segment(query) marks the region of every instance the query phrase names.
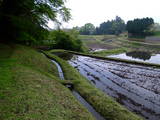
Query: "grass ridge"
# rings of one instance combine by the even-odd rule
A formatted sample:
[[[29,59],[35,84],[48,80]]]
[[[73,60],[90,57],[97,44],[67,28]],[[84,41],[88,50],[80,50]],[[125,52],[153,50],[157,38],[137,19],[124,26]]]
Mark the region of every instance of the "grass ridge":
[[[127,110],[127,109],[123,107],[112,99],[112,98],[108,96],[104,93],[100,91],[100,90],[96,88],[87,80],[83,76],[79,74],[80,73],[65,61],[58,57],[52,54],[50,53],[52,52],[44,52],[48,58],[53,59],[60,64],[64,73],[65,79],[68,80],[72,81],[72,82],[74,85],[74,89],[79,92],[80,95],[87,100],[87,102],[91,104],[96,110],[98,112],[105,118],[111,120],[142,120],[142,118],[138,116]]]

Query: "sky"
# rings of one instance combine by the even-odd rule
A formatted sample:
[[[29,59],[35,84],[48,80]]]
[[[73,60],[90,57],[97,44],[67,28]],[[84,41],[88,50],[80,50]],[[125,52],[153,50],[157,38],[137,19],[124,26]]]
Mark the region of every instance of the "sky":
[[[132,20],[136,18],[151,17],[157,22],[160,23],[160,0],[67,0],[66,4],[66,8],[67,7],[71,9],[72,19],[67,23],[63,23],[63,28],[71,28],[77,26],[82,26],[87,23],[92,23],[96,26],[99,26],[99,24],[105,21],[114,19],[116,16],[120,16],[126,23],[128,20]],[[52,27],[54,27],[53,26],[52,22],[49,22],[49,26]]]

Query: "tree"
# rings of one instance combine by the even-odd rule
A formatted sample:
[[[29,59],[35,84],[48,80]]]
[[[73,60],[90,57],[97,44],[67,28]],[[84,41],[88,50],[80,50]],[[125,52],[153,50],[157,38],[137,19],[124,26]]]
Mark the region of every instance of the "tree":
[[[95,27],[92,23],[88,23],[86,24],[80,28],[80,34],[85,35],[91,35],[95,33]]]
[[[116,18],[113,23],[112,28],[114,32],[114,34],[118,35],[123,32],[125,31],[125,26],[126,28],[124,20],[123,21],[120,17],[116,16]]]
[[[114,32],[112,28],[113,25],[113,21],[109,21],[101,23],[99,28],[98,29],[98,33],[101,34],[114,34]]]
[[[124,19],[123,21],[120,17],[116,16],[117,17],[113,20],[109,21],[109,20],[106,22],[101,23],[99,28],[98,26],[96,29],[96,34],[114,34],[118,35],[123,32],[125,31],[125,24]]]
[[[147,18],[149,17],[145,18],[139,19],[134,19],[132,22],[132,20],[127,22],[127,24],[126,28],[128,32],[130,35],[131,36],[143,36],[150,35],[153,33],[150,31],[150,27],[154,24],[154,20],[151,18]]]
[[[25,44],[29,44],[42,40],[46,37],[48,32],[47,27],[47,22],[49,19],[58,23],[60,23],[57,18],[60,15],[63,21],[68,21],[70,18],[70,14],[69,9],[65,7],[64,2],[64,0],[1,0],[0,3],[0,33],[1,41],[6,42],[17,42]]]
[[[76,51],[81,51],[82,53],[83,49],[83,45],[80,39],[78,39],[78,35],[77,31],[73,30],[71,30],[66,32],[61,30],[53,30],[55,31],[51,31],[49,37],[50,35],[49,39],[51,39],[48,41],[52,41],[53,44],[54,42],[53,47],[53,48],[58,49],[62,49]]]

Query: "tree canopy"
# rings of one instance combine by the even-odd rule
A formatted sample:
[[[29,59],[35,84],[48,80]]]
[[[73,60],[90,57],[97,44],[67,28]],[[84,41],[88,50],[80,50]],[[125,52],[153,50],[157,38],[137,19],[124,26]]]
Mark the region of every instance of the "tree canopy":
[[[116,34],[117,35],[125,31],[125,24],[124,20],[123,20],[119,17],[117,15],[115,19],[110,21],[104,22],[101,24],[99,25],[101,26],[96,28],[96,33],[101,35],[102,34]]]
[[[17,42],[26,44],[30,44],[39,41],[44,40],[48,32],[47,25],[47,20],[51,20],[55,22],[60,23],[58,19],[56,18],[60,18],[64,21],[68,21],[71,17],[69,9],[65,7],[65,3],[64,0],[1,0],[0,3],[0,28],[1,26],[0,33],[1,41],[6,42]]]
[[[79,51],[83,52],[84,48],[83,47],[82,41],[78,38],[78,34],[79,35],[76,30],[72,29],[72,30],[65,31],[59,30],[55,30],[50,32],[49,39],[50,42],[51,40],[53,44],[54,43],[52,47],[56,49],[62,49],[75,51]]]
[[[95,33],[95,27],[92,23],[88,23],[86,24],[80,28],[80,34],[85,35],[91,35]]]
[[[116,16],[117,17],[113,20],[101,23],[100,26],[95,28],[95,27],[92,23],[88,23],[81,27],[80,30],[80,34],[85,35],[91,35],[96,34],[96,35],[111,34],[115,34],[117,35],[125,31],[125,24],[124,19],[123,21],[120,17]]]
[[[154,24],[154,20],[151,18],[150,18],[146,17],[148,18],[137,19],[131,20],[133,21],[128,21],[127,24],[126,28],[128,32],[130,35],[131,36],[144,36],[152,34],[150,31],[150,27]]]

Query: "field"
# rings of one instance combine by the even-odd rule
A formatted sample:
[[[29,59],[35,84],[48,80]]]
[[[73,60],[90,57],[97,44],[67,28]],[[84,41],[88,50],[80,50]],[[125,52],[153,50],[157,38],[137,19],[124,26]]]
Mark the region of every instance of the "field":
[[[90,113],[79,103],[67,88],[63,86],[63,82],[60,82],[57,69],[55,65],[42,54],[31,48],[15,44],[9,45],[0,44],[0,96],[0,119],[8,120],[9,119],[32,119],[30,120],[43,119],[48,120],[55,119],[59,120],[61,119],[70,120],[87,119],[91,120],[94,119]],[[108,119],[127,119],[131,117],[133,119],[141,119],[121,106],[115,102],[109,97],[91,85],[91,84],[66,62],[54,56],[52,56],[61,66],[67,80],[72,80],[75,88],[101,115]],[[159,53],[160,49],[160,43],[158,42],[157,44],[144,41],[138,41],[129,40],[124,36],[104,35],[106,36],[78,36],[83,41],[84,45],[91,49],[91,53],[83,53],[88,56],[99,58],[103,58],[103,60],[115,61],[119,62],[120,61],[129,63],[133,63],[133,61],[122,60],[110,58],[100,57],[108,55],[121,53],[130,51],[135,50],[148,51],[154,53]],[[155,66],[155,65],[147,63],[144,64],[150,66]],[[141,64],[143,63],[135,62],[134,60],[134,64]],[[104,50],[102,51],[95,51],[96,50]],[[77,53],[81,55],[82,53]]]
[[[113,98],[118,102],[123,105],[130,110],[135,112],[136,113],[141,115],[147,119],[154,120],[158,120],[160,119],[159,112],[160,105],[159,104],[159,100],[160,96],[158,96],[160,92],[159,85],[160,81],[159,79],[160,69],[157,69],[140,65],[136,65],[125,63],[98,59],[85,56],[78,56],[78,55],[74,57],[76,58],[71,59],[69,63],[73,66],[95,86],[105,93]],[[154,108],[153,108],[149,106],[154,106]]]
[[[132,61],[116,59],[105,57],[100,57],[93,55],[80,53],[76,52],[60,50],[52,50],[51,53],[55,54],[64,59],[69,61],[70,64],[74,67],[94,85],[108,95],[111,96],[121,104],[126,106],[130,110],[136,113],[141,115],[146,118],[152,120],[159,120],[160,116],[159,115],[159,102],[157,101],[160,97],[156,94],[159,94],[159,86],[158,88],[159,80],[159,65]],[[110,102],[108,102],[112,104],[107,104],[109,103],[104,101],[109,98],[102,99],[103,94],[98,96],[100,97],[92,101],[97,95],[98,91],[91,95],[89,95],[94,89],[89,85],[86,86],[85,80],[78,75],[74,74],[74,70],[68,66],[63,60],[56,59],[61,65],[65,74],[69,80],[73,81],[74,87],[84,98],[96,108],[96,110],[100,112],[104,117],[109,118],[110,115],[115,118],[115,114],[108,111],[107,106],[113,107],[114,105]],[[151,105],[150,101],[155,104],[158,104],[153,108],[149,106]],[[120,111],[116,109],[113,111],[118,111],[115,113],[119,114]],[[89,87],[91,89],[85,89]],[[96,105],[99,104],[99,106]]]
[[[84,42],[85,46],[86,46],[92,51],[96,51],[100,49],[100,50],[102,49],[103,50],[104,49],[108,51],[109,50],[111,50],[111,52],[109,52],[109,54],[116,54],[116,53],[132,51],[136,50],[149,52],[154,53],[159,53],[160,49],[160,41],[156,40],[156,43],[153,39],[151,44],[151,39],[147,40],[141,39],[132,39],[128,40],[128,38],[123,35],[119,36],[109,35],[100,35],[94,36],[80,35],[79,38]],[[102,53],[100,52],[99,51],[95,53]],[[104,55],[104,50],[102,54]],[[106,55],[108,55],[108,53],[107,52]]]
[[[51,58],[58,62],[62,68],[64,75],[66,79],[72,81],[73,85],[74,85],[74,89],[84,98],[85,98],[87,102],[91,104],[96,110],[98,112],[105,118],[108,120],[108,119],[113,120],[129,120],[127,119],[134,120],[141,120],[142,118],[137,116],[134,114],[130,112],[125,108],[116,102],[110,97],[109,96],[104,94],[103,92],[96,88],[89,82],[88,82],[86,78],[79,74],[79,72],[75,70],[72,66],[67,63],[67,61],[63,61],[65,60],[59,58],[52,54],[58,52],[54,50],[49,51],[51,52],[46,52],[46,55],[50,58]],[[64,53],[68,51],[65,51],[61,50],[61,53]],[[60,54],[60,51],[59,52]]]

